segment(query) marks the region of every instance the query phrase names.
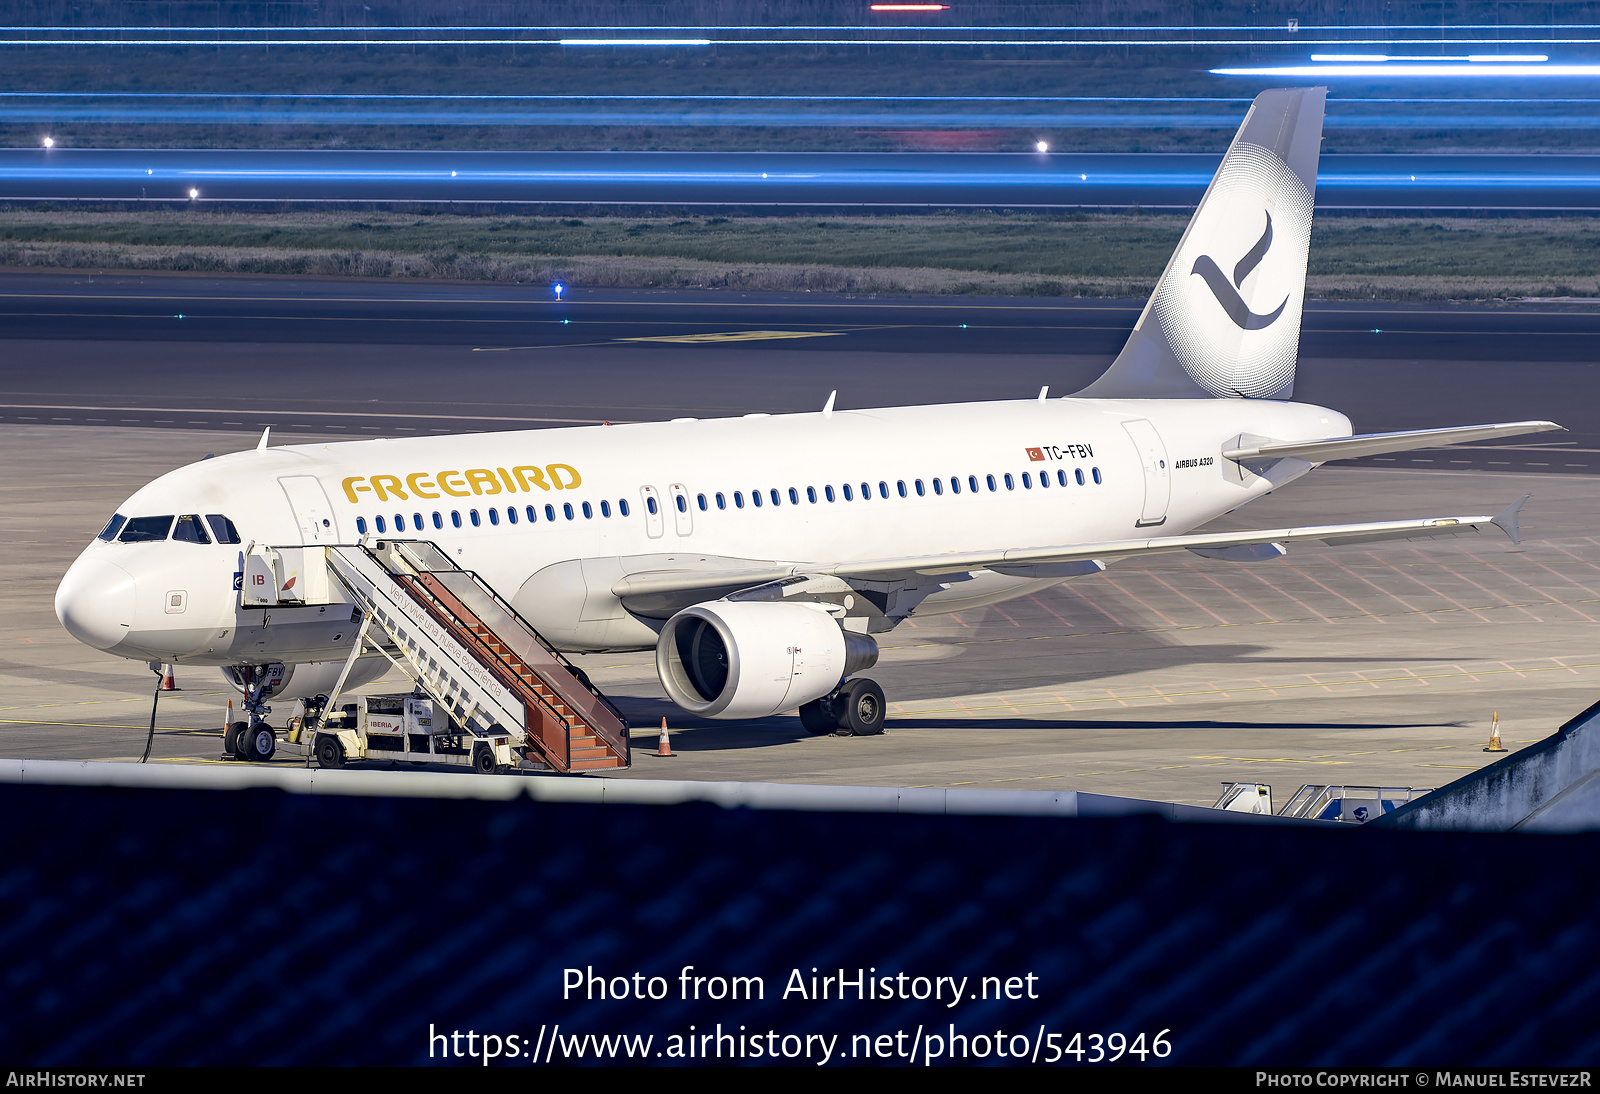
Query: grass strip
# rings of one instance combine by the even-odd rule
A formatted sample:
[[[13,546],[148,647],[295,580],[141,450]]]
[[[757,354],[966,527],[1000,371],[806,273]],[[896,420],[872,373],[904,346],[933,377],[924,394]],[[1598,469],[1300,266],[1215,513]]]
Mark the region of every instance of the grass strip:
[[[1181,235],[1188,218],[1174,215],[1034,215],[978,214],[831,218],[787,217],[578,218],[321,212],[245,213],[206,210],[74,211],[0,208],[0,266],[469,280],[546,284],[556,280],[591,287],[725,288],[745,290],[1124,297],[1148,294]],[[1308,289],[1313,298],[1408,301],[1600,296],[1600,221],[1581,218],[1336,218],[1321,219],[1313,230]]]

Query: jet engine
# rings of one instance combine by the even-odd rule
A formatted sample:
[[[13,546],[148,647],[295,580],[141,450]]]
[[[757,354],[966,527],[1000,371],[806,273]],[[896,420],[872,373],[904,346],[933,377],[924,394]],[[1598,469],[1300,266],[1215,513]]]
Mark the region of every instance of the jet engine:
[[[809,603],[740,602],[723,600],[692,605],[671,617],[662,629],[656,649],[658,675],[671,700],[686,711],[701,717],[727,719],[761,718],[829,695],[848,674],[870,667],[879,657],[876,642],[868,636],[843,630],[823,606]]]

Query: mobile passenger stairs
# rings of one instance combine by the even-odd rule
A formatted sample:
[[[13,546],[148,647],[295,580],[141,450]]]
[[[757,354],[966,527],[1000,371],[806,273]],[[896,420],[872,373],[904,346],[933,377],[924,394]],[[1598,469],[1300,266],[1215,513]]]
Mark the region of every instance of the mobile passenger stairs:
[[[268,586],[292,597],[293,573],[304,575],[301,604],[336,581],[346,591],[363,619],[353,649],[327,702],[312,703],[298,725],[291,724],[285,748],[332,768],[359,759],[462,765],[484,773],[508,769],[520,758],[562,773],[630,766],[629,723],[607,699],[479,576],[460,568],[431,542],[385,539],[356,544],[277,549],[252,546],[246,565],[245,590]],[[367,696],[361,703],[339,706],[339,694],[358,656],[378,651],[406,673],[426,696]]]

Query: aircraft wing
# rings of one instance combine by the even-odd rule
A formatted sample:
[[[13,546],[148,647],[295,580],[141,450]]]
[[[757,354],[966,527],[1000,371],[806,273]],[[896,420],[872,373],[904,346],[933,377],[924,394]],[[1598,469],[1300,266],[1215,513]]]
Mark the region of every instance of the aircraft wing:
[[[798,575],[823,575],[879,581],[938,576],[987,569],[1016,576],[1048,578],[1088,573],[1107,560],[1187,550],[1209,557],[1240,561],[1278,557],[1284,553],[1282,544],[1311,541],[1334,545],[1402,539],[1422,539],[1480,533],[1488,526],[1499,528],[1515,543],[1520,543],[1519,512],[1531,494],[1525,494],[1496,515],[1435,517],[1410,520],[1330,525],[1237,532],[1199,533],[1159,538],[1100,542],[1025,549],[1003,549],[822,564],[777,563],[745,569],[699,570],[658,570],[625,575],[611,589],[620,598],[678,595],[699,592],[718,597],[734,590]]]
[[[1525,495],[1494,516],[1446,516],[1411,520],[1317,526],[1253,531],[1191,534],[1149,539],[1125,540],[1039,548],[957,553],[855,562],[819,567],[796,567],[796,572],[880,580],[917,575],[935,576],[988,568],[1017,576],[1065,576],[1064,565],[1188,550],[1225,559],[1267,558],[1282,553],[1281,549],[1257,554],[1248,553],[1248,548],[1311,541],[1334,545],[1397,539],[1419,539],[1480,533],[1486,525],[1500,528],[1515,543],[1521,542],[1517,514],[1531,495]]]
[[[1285,457],[1293,457],[1315,463],[1431,447],[1458,444],[1493,438],[1564,429],[1549,420],[1520,422],[1348,436],[1299,442],[1277,442],[1262,438],[1222,451],[1225,458],[1239,462],[1267,461]]]

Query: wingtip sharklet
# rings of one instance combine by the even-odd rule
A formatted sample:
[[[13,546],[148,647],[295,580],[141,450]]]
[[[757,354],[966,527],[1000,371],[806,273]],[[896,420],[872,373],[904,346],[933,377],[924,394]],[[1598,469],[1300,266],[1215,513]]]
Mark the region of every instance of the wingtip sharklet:
[[[1513,544],[1520,546],[1521,538],[1519,519],[1520,513],[1523,507],[1532,496],[1530,492],[1524,494],[1502,510],[1491,519],[1490,523],[1499,528],[1510,538]]]

